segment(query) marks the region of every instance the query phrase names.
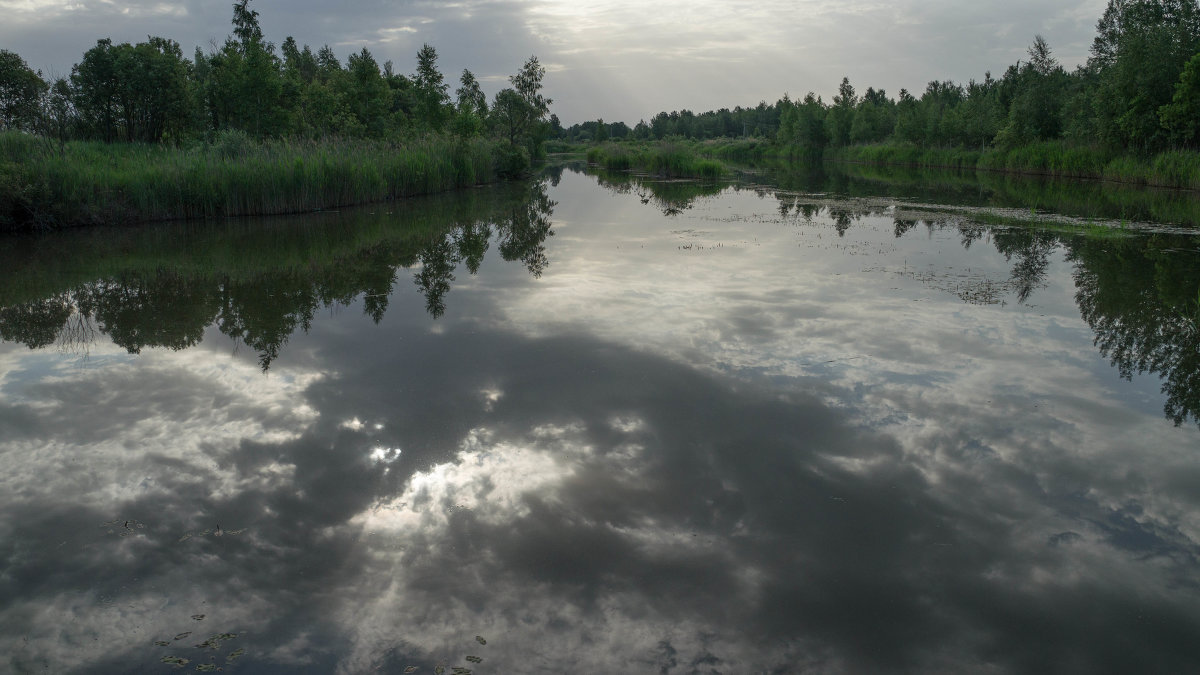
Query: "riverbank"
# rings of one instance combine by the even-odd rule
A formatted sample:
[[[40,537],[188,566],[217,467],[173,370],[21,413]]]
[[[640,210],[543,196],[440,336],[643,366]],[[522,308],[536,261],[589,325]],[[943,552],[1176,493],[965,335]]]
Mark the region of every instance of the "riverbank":
[[[598,165],[606,169],[618,171],[635,170],[669,178],[698,178],[713,179],[720,178],[726,171],[722,163],[697,151],[695,144],[681,142],[666,141],[651,143],[608,143],[587,148],[586,155],[588,163]]]
[[[346,139],[254,141],[236,132],[219,134],[214,142],[181,148],[160,145],[71,142],[61,145],[19,132],[0,133],[0,230],[53,229],[72,226],[202,218],[298,213],[438,192],[495,181],[518,170],[504,143],[488,139],[429,136],[398,142]]]
[[[590,146],[564,146],[564,150],[586,153],[588,162],[612,170],[636,170],[669,177],[717,178],[729,170],[720,163],[778,162],[788,164],[826,162],[919,168],[1001,172],[1021,175],[1105,180],[1143,186],[1200,190],[1200,153],[1192,151],[1170,151],[1147,157],[1121,155],[1098,147],[1076,146],[1062,142],[1035,143],[1011,149],[970,150],[961,148],[926,148],[904,144],[877,144],[829,148],[815,152],[799,146],[781,146],[766,139],[718,139],[703,141],[670,139],[661,141],[635,142],[613,142]]]
[[[1099,147],[1075,146],[1061,142],[1042,142],[1018,147],[1010,150],[990,149],[980,151],[957,148],[921,148],[916,146],[883,144],[853,146],[827,149],[823,158],[827,161],[902,166],[921,168],[941,168],[992,171],[1051,177],[1097,179],[1148,186],[1200,190],[1200,153],[1192,151],[1169,151],[1145,158],[1127,155],[1119,155]]]

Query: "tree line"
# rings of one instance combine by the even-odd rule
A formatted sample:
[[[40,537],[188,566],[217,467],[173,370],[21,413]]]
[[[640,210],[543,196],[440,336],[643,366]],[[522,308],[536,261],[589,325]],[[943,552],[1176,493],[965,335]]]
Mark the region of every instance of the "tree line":
[[[1200,11],[1195,0],[1110,0],[1099,22],[1088,61],[1069,73],[1054,57],[1047,41],[1038,35],[1028,50],[1028,58],[1008,67],[999,79],[989,73],[964,85],[949,80],[931,81],[919,96],[902,89],[894,99],[882,89],[869,88],[860,95],[846,77],[829,103],[811,92],[795,100],[786,95],[772,104],[761,102],[754,108],[721,109],[697,114],[687,110],[660,113],[631,127],[623,122],[607,124],[601,119],[564,128],[551,118],[552,137],[573,141],[652,140],[674,136],[696,139],[747,137],[767,138],[804,154],[819,155],[824,148],[883,142],[912,144],[920,147],[1011,148],[1039,141],[1061,140],[1084,145],[1101,145],[1127,153],[1150,154],[1170,149],[1200,149]]]
[[[344,66],[328,44],[315,51],[289,37],[278,47],[264,38],[257,11],[250,9],[250,0],[239,0],[233,4],[232,31],[222,46],[206,53],[198,48],[190,61],[175,40],[152,36],[137,45],[100,38],[66,76],[47,81],[16,53],[0,49],[0,129],[24,130],[61,141],[80,139],[114,142],[178,143],[230,130],[254,138],[327,136],[389,138],[422,133],[450,133],[463,136],[493,135],[535,156],[549,133],[547,118],[552,101],[541,93],[545,68],[531,56],[489,104],[474,74],[464,68],[454,92],[437,66],[438,53],[426,43],[418,53],[415,74],[396,73],[390,60],[381,66],[367,48],[349,56]]]

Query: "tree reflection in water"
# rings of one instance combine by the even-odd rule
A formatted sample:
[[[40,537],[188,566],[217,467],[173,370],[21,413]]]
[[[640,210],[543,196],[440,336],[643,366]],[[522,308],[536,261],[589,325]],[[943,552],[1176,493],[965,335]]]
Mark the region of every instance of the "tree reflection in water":
[[[254,350],[264,371],[277,358],[293,332],[309,330],[317,310],[362,299],[364,311],[377,323],[384,317],[398,270],[420,266],[413,276],[431,317],[442,317],[459,266],[476,275],[494,238],[502,260],[520,263],[536,278],[551,265],[546,247],[555,206],[546,187],[561,178],[561,166],[542,180],[471,198],[423,202],[419,217],[406,212],[384,224],[373,239],[327,250],[328,243],[348,227],[340,222],[300,233],[302,264],[296,264],[296,241],[280,247],[278,237],[251,237],[242,244],[256,247],[264,257],[255,267],[231,273],[157,265],[153,269],[127,270],[123,264],[145,258],[220,258],[187,242],[182,251],[123,251],[102,265],[118,270],[62,289],[49,282],[0,307],[0,338],[36,349],[53,345],[83,351],[102,334],[133,354],[151,346],[178,350],[197,345],[209,325]],[[958,229],[963,249],[986,237],[1012,265],[1008,287],[1026,304],[1043,284],[1052,255],[1060,249],[1075,267],[1076,301],[1100,351],[1126,379],[1147,372],[1162,378],[1166,416],[1178,424],[1200,421],[1200,300],[1200,265],[1189,236],[1165,234],[1096,239],[1076,234],[975,222],[965,217],[893,218],[895,237],[904,237],[918,229]],[[830,206],[828,195],[860,192],[866,189],[852,177],[812,172],[783,178],[778,188],[754,185],[749,188],[778,200],[780,215],[800,223],[829,218],[840,237],[864,217],[891,217],[887,206],[843,199]],[[743,186],[727,183],[667,181],[604,171],[595,177],[611,193],[636,195],[668,216],[690,209],[695,202]]]
[[[106,263],[122,271],[35,298],[6,304],[0,310],[0,338],[36,349],[54,345],[82,352],[101,334],[133,355],[150,346],[179,350],[197,345],[209,325],[256,352],[262,369],[267,371],[295,331],[308,331],[318,310],[362,299],[365,313],[378,323],[386,313],[397,270],[420,266],[413,279],[425,298],[427,311],[435,318],[442,316],[457,267],[463,263],[471,274],[477,273],[495,232],[503,259],[522,262],[533,276],[540,276],[549,264],[543,241],[552,234],[553,201],[547,196],[545,180],[497,192],[470,204],[465,213],[461,206],[428,199],[416,228],[402,216],[385,225],[377,238],[362,246],[332,252],[321,250],[329,238],[347,226],[339,221],[299,235],[307,237],[303,265],[293,265],[294,247],[280,248],[273,260],[271,237],[252,238],[243,244],[267,253],[260,267],[236,273],[199,271],[163,266],[147,271],[125,271],[119,258]],[[132,260],[144,255],[162,255],[162,251],[125,253]],[[203,260],[206,251],[185,251]]]

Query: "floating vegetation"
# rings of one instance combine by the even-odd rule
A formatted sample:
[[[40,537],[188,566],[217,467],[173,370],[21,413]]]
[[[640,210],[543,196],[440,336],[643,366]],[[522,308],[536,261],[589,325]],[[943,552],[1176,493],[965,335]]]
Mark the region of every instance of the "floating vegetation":
[[[419,667],[415,666],[409,666],[405,668],[403,672],[407,674],[413,673],[417,671]]]
[[[234,530],[224,530],[218,525],[212,529],[207,529],[199,533],[186,532],[176,543],[181,543],[195,537],[200,537],[211,536],[215,537],[228,536],[235,536],[244,533],[249,528],[245,528]],[[139,527],[143,527],[139,523]]]
[[[237,637],[237,634],[231,633],[223,633],[214,635],[202,642],[194,646],[198,648],[213,649],[218,649],[222,641],[233,639]]]
[[[217,670],[218,668],[216,664],[208,663],[210,664],[202,664],[196,666],[196,670],[202,672],[212,672]]]
[[[434,671],[435,675],[443,675],[445,672],[445,666],[440,664],[435,667]]]
[[[134,519],[126,519],[119,518],[105,522],[98,527],[107,529],[106,534],[115,534],[120,537],[124,537],[138,534],[137,530],[144,529],[146,525]]]
[[[245,655],[245,648],[239,648],[231,652],[227,657],[227,662],[231,663],[235,660]]]
[[[456,666],[452,668],[452,675],[471,675],[472,671],[468,668]]]
[[[482,663],[483,659],[481,657],[472,655],[465,656],[466,661],[477,664]]]
[[[969,269],[963,270],[947,267],[940,272],[931,268],[923,269],[911,268],[907,266],[903,269],[869,268],[863,271],[887,271],[899,276],[909,277],[920,282],[928,288],[953,294],[965,302],[977,305],[1005,305],[1008,295],[1021,292],[1021,284],[1019,279],[994,280],[983,273]]]
[[[185,658],[173,656],[164,656],[161,660],[163,663],[175,665],[179,667],[182,667],[190,663],[190,660]]]
[[[176,635],[173,639],[177,641],[186,638],[192,634],[190,630]]]
[[[481,645],[486,645],[487,643],[486,639],[481,636],[477,635],[476,637],[475,635],[475,640]]]
[[[154,645],[163,647],[170,646],[170,642],[166,641],[159,640],[154,642]]]
[[[191,615],[191,619],[198,621],[200,621],[204,619],[206,615],[202,614]]]

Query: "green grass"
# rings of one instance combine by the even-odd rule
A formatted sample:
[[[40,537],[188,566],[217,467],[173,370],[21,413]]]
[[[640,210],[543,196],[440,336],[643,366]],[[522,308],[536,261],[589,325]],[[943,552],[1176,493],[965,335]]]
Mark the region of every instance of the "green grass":
[[[670,141],[653,143],[610,143],[590,147],[587,152],[587,161],[610,170],[636,170],[664,177],[717,179],[725,174],[725,167],[721,162],[701,154],[694,143]]]
[[[545,143],[545,150],[548,155],[557,155],[584,156],[589,146],[584,143],[572,143],[560,140],[550,140]]]
[[[953,148],[923,148],[909,144],[875,144],[828,149],[824,155],[827,160],[851,163],[885,164],[924,168],[970,169],[1071,178],[1094,178],[1142,185],[1200,190],[1200,153],[1193,151],[1169,151],[1147,159],[1114,153],[1099,146],[1077,145],[1062,141],[1045,141],[1005,150],[994,148],[982,151]]]
[[[223,134],[213,143],[180,149],[157,145],[71,142],[60,151],[42,140],[16,132],[0,133],[0,229],[49,228],[76,225],[304,212],[442,191],[496,180],[500,144],[490,140],[432,136],[397,142],[339,139],[254,142],[238,134]]]
[[[871,145],[851,146],[827,150],[824,156],[826,160],[845,162],[879,164],[889,164],[913,167],[962,169],[969,167],[974,168],[980,160],[981,153],[977,151],[951,148],[923,148],[908,144],[884,145]]]
[[[978,210],[967,213],[954,209],[944,209],[933,207],[922,207],[927,211],[961,215],[964,219],[989,226],[1015,228],[1071,237],[1080,236],[1090,239],[1122,239],[1135,236],[1135,231],[1128,228],[1125,222],[1115,225],[1083,220],[1071,220],[1047,218],[1032,209],[1027,216],[983,210]]]

